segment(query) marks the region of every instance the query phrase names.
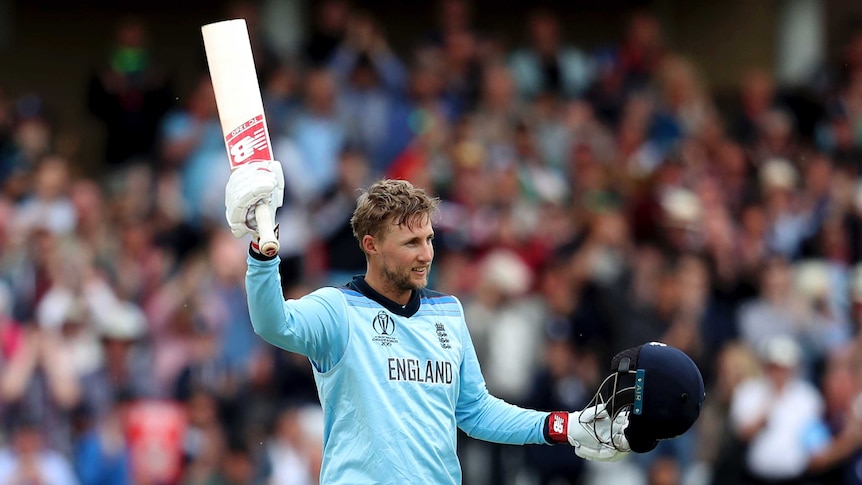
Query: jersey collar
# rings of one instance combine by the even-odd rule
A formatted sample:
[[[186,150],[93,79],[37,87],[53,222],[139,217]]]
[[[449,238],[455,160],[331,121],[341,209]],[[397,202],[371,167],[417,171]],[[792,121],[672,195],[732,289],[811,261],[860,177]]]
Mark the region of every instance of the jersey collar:
[[[365,280],[363,275],[356,275],[347,286],[352,289],[359,292],[366,297],[378,303],[391,312],[397,315],[407,317],[411,317],[419,310],[420,304],[420,292],[416,290],[412,290],[410,299],[406,305],[402,305],[384,296],[372,288]]]

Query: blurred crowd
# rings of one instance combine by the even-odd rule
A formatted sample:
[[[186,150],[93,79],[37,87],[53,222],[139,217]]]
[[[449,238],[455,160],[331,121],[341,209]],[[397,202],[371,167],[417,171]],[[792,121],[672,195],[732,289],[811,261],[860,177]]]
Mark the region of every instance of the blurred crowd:
[[[656,15],[633,11],[622,36],[590,50],[570,43],[555,11],[535,8],[507,33],[484,31],[469,0],[439,0],[435,28],[395,47],[375,15],[344,0],[314,2],[313,23],[293,53],[281,55],[264,33],[254,3],[236,3],[233,15],[248,19],[275,155],[284,168],[288,187],[279,214],[284,296],[296,298],[319,286],[343,284],[366,265],[348,224],[359,189],[382,176],[408,179],[441,198],[432,288],[460,297],[490,392],[510,402],[542,410],[581,409],[608,371],[611,355],[654,339],[683,349],[702,369],[708,392],[701,418],[691,431],[651,452],[611,464],[583,463],[567,447],[491,445],[461,436],[459,447],[467,485],[616,484],[625,485],[862,484],[862,94],[862,31],[849,37],[836,63],[820,67],[803,86],[781,86],[766,66],[751,68],[729,93],[712,89],[694,60],[674,52]],[[0,97],[0,482],[5,484],[317,484],[323,421],[308,360],[264,344],[251,329],[243,288],[247,242],[233,239],[224,221],[223,189],[229,173],[212,88],[204,66],[191,92],[178,93],[168,72],[152,54],[153,27],[131,18],[120,23],[103,66],[94,69],[81,103],[104,128],[105,144],[97,179],[58,151],[56,120],[39,96]]]

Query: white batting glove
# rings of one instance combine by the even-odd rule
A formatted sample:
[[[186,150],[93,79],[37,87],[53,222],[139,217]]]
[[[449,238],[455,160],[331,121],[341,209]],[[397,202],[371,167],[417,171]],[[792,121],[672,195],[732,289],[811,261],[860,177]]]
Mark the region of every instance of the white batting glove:
[[[255,210],[258,204],[268,204],[274,220],[276,209],[282,206],[284,194],[284,178],[281,163],[277,161],[263,160],[254,160],[240,166],[232,172],[226,186],[225,193],[226,219],[234,236],[240,238],[250,233],[254,239],[258,239],[257,226],[255,219]]]
[[[615,419],[610,418],[603,403],[577,412],[568,413],[564,412],[554,412],[549,416],[547,434],[550,441],[556,443],[567,443],[573,446],[576,455],[587,460],[611,462],[620,460],[630,453],[631,449],[624,433],[629,423],[629,410],[625,409],[619,413]]]
[[[617,417],[612,420],[605,409],[604,405],[599,404],[585,409],[579,412],[571,413],[567,433],[569,443],[575,447],[575,454],[582,458],[593,461],[613,462],[618,461],[628,455],[631,451],[628,441],[624,433],[629,423],[629,410],[625,409],[618,413]]]

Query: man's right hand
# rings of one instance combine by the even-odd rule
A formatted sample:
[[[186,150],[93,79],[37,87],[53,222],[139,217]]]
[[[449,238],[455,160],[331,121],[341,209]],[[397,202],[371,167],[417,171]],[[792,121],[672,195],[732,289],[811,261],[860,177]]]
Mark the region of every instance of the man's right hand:
[[[257,226],[255,219],[255,209],[260,204],[268,204],[273,218],[275,218],[276,209],[282,206],[284,193],[284,178],[281,163],[277,161],[261,160],[254,160],[240,166],[232,172],[226,186],[225,193],[226,219],[234,236],[240,238],[250,233],[254,239],[258,239]]]

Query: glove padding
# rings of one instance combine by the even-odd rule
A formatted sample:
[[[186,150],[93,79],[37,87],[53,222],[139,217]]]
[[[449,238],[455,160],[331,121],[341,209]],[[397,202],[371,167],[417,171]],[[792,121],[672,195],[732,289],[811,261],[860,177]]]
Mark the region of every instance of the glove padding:
[[[580,457],[591,461],[614,462],[622,459],[631,452],[629,444],[624,432],[629,423],[629,409],[623,409],[612,421],[602,403],[585,409],[579,412],[570,413],[568,423],[567,435],[569,443],[574,447],[575,454]]]
[[[259,204],[268,204],[274,221],[276,209],[282,206],[284,194],[284,178],[281,163],[277,161],[263,160],[253,160],[233,170],[226,185],[225,192],[226,219],[234,236],[240,238],[250,233],[254,239],[258,239],[257,228],[254,211]]]

